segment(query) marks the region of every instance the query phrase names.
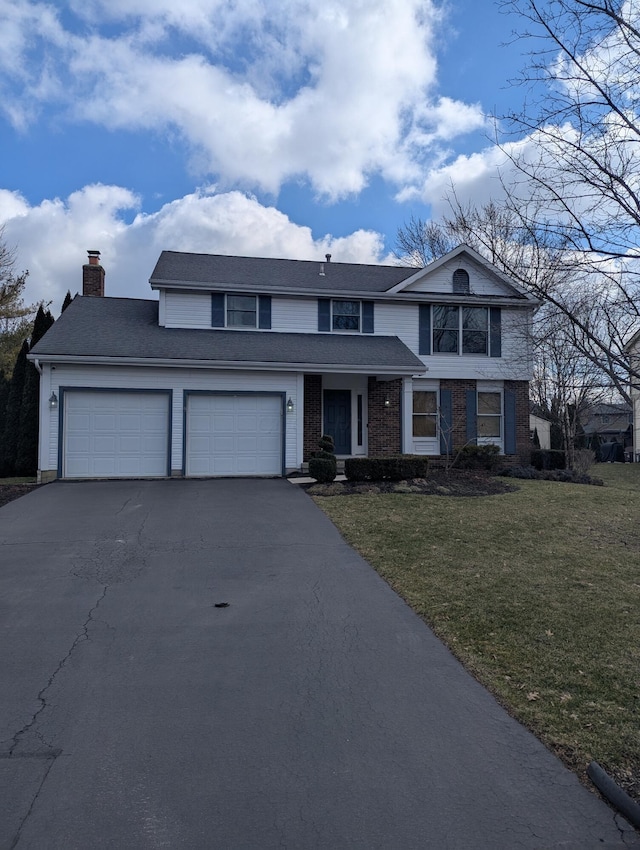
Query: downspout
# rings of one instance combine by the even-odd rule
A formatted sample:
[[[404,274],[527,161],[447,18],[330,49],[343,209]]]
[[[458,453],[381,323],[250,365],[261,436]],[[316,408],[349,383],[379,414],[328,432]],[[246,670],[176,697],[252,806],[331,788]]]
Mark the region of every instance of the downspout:
[[[43,370],[40,362],[38,358],[35,358],[33,362],[40,376],[42,376],[43,372]]]

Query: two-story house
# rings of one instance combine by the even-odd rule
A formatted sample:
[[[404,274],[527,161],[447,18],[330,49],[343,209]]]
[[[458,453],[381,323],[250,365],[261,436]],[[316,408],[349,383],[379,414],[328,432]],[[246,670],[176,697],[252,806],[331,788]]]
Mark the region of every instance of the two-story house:
[[[279,475],[303,468],[323,432],[333,435],[338,457],[418,453],[438,458],[467,443],[496,443],[508,463],[529,455],[528,383],[531,370],[528,329],[536,301],[468,247],[461,246],[425,268],[335,263],[328,254],[322,262],[162,252],[149,281],[157,301],[104,297],[105,273],[94,250],[83,268],[83,295],[76,298],[29,354],[41,373],[39,472],[42,481],[58,478]]]

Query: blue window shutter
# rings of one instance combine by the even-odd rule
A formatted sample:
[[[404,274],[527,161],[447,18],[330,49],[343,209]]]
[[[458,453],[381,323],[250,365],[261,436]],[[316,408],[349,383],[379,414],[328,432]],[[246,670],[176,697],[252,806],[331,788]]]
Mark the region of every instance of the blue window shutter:
[[[490,307],[490,357],[501,357],[501,309],[497,307]]]
[[[431,305],[421,304],[419,307],[419,355],[431,355]]]
[[[370,301],[362,301],[362,332],[370,334],[374,332],[374,302]]]
[[[258,325],[260,329],[271,329],[271,296],[265,295],[259,295],[259,323]]]
[[[330,299],[318,298],[318,331],[330,331],[331,329],[330,325],[331,313],[331,303]]]
[[[212,293],[212,316],[211,323],[212,327],[225,327],[225,297],[224,293]]]
[[[516,396],[513,391],[505,390],[504,395],[505,438],[504,445],[505,454],[510,455],[516,454]]]
[[[466,434],[468,443],[476,443],[477,439],[477,398],[475,390],[466,390]]]
[[[447,389],[442,389],[440,392],[440,454],[451,454],[453,449],[452,442],[452,391]]]

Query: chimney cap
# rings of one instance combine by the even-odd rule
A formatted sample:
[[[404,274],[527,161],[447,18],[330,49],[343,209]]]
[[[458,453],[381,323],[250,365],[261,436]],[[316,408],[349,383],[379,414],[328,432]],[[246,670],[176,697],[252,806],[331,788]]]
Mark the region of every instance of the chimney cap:
[[[331,256],[333,256],[329,253],[327,253],[326,255],[325,253],[326,262],[329,263],[331,262]]]
[[[100,265],[100,250],[88,250],[88,257],[90,265]]]

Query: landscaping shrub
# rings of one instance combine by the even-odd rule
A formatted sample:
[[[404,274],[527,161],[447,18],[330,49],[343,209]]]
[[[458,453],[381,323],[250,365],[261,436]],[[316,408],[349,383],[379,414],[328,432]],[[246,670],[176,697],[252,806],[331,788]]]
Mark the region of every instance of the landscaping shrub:
[[[500,464],[499,451],[499,446],[493,445],[467,445],[455,452],[456,456],[454,464],[455,467],[462,470],[482,470],[491,472],[495,472]]]
[[[532,466],[528,467],[517,466],[503,469],[500,474],[505,477],[509,477],[523,479],[544,480],[600,486],[605,486],[602,480],[574,470],[564,469],[540,470],[536,469]]]
[[[535,449],[531,451],[531,464],[535,469],[543,470],[566,469],[566,458],[564,450],[550,449]]]
[[[330,483],[334,481],[337,473],[337,463],[334,451],[334,441],[332,436],[328,435],[322,435],[318,443],[320,450],[313,455],[309,461],[309,474],[320,483]]]
[[[401,455],[396,456],[377,458],[350,458],[345,461],[345,474],[348,481],[379,481],[383,480],[396,481],[414,478],[421,478],[427,476],[428,466],[428,459],[422,456],[414,455]]]

